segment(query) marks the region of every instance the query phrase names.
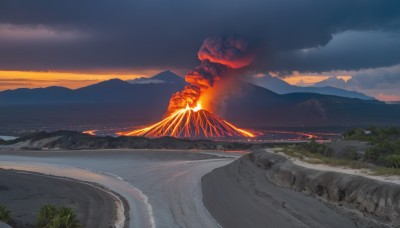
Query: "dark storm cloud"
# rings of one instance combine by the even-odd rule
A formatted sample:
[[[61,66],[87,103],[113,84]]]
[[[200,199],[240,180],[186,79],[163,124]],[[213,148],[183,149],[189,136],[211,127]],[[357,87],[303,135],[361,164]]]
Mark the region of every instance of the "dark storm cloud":
[[[362,71],[356,74],[352,78],[348,80],[346,84],[352,88],[371,89],[395,89],[399,90],[400,86],[400,65],[399,65],[388,68],[384,68],[364,71]],[[400,91],[397,92],[400,93]]]
[[[350,75],[351,77],[346,81],[335,76],[332,76],[325,80],[316,83],[315,85],[319,87],[330,86],[352,90],[363,89],[397,89],[400,95],[400,90],[397,88],[400,88],[400,64],[389,67],[385,67],[370,69],[365,69],[357,71],[350,71],[336,72],[333,74],[340,75]]]
[[[326,46],[300,50],[282,54],[274,59],[269,63],[271,71],[284,69],[290,73],[290,71],[315,72],[320,72],[330,70],[355,70],[365,68],[372,68],[395,65],[400,63],[400,31],[392,30],[394,31],[348,31],[334,35],[333,39]]]
[[[317,69],[311,57],[310,63],[296,62],[298,57],[292,51],[326,45],[335,34],[349,30],[391,32],[400,28],[400,0],[269,0],[206,0],[198,1],[176,0],[166,1],[160,0],[118,1],[104,0],[66,1],[43,0],[37,1],[15,0],[0,0],[0,24],[4,25],[0,33],[0,69],[28,70],[49,69],[57,70],[107,68],[190,68],[198,63],[196,54],[205,37],[235,35],[247,39],[251,48],[256,51],[257,57],[255,66],[262,70],[272,69],[281,71],[301,69],[306,71]],[[37,38],[31,30],[32,36],[25,36],[24,29],[29,28],[38,29],[48,29],[48,36]],[[354,67],[369,67],[374,58],[366,56],[354,65],[349,64],[346,69]],[[396,54],[391,53],[392,58],[382,59],[374,67],[383,66],[400,62]],[[14,36],[23,36],[17,39],[3,34],[11,33],[10,27],[21,31]],[[323,70],[336,69],[343,66],[329,63],[324,65]]]
[[[346,81],[342,79],[335,77],[331,77],[327,79],[315,84],[319,87],[327,86],[331,86],[348,90],[356,91],[361,92],[367,95],[372,96],[378,99],[385,100],[400,100],[400,64],[389,67],[385,67],[370,69],[363,69],[358,71],[340,72],[336,72],[336,75],[351,75],[352,77]]]

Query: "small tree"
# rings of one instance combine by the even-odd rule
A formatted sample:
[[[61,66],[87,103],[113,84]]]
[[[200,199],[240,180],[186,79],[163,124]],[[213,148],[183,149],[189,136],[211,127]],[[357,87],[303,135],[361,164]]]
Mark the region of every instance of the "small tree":
[[[386,156],[384,160],[385,160],[386,166],[388,166],[394,168],[400,168],[400,155],[398,154],[394,154]]]
[[[11,216],[11,211],[6,208],[5,206],[1,205],[0,206],[0,220],[3,222],[8,224],[10,222]]]
[[[45,205],[40,209],[37,220],[37,227],[44,227],[51,222],[54,217],[56,216],[57,212],[57,208],[53,205]]]
[[[53,205],[44,205],[39,212],[39,213],[36,226],[39,228],[79,228],[82,226],[81,225],[74,212],[72,209],[64,207],[57,207]]]
[[[359,159],[359,155],[356,149],[354,148],[352,148],[349,152],[349,158],[352,160],[357,160]]]
[[[312,139],[307,145],[307,147],[306,145],[308,151],[315,154],[323,154],[323,153],[325,149],[325,145],[319,143],[314,140],[316,139]]]

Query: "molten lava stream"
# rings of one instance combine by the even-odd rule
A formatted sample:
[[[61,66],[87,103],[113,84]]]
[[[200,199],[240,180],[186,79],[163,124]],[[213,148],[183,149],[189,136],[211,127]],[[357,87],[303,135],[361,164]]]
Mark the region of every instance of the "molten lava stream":
[[[145,128],[127,132],[119,132],[116,134],[127,136],[138,136],[155,137],[168,136],[188,138],[203,138],[226,137],[256,137],[253,133],[239,128],[206,110],[203,109],[199,106],[192,108],[188,107],[179,110],[157,123]]]

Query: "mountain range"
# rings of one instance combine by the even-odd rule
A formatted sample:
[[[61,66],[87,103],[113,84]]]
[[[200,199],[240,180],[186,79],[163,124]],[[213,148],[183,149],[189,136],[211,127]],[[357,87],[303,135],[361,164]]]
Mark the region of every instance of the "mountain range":
[[[183,89],[185,85],[184,79],[167,70],[149,79],[139,79],[127,81],[113,79],[74,90],[61,87],[53,87],[33,89],[23,89],[9,90],[0,92],[0,131],[5,129],[29,127],[42,129],[47,126],[83,126],[97,124],[104,126],[121,125],[125,126],[145,124],[160,120],[165,113],[172,94]],[[279,94],[265,88],[250,83],[244,82],[220,102],[220,107],[216,114],[243,127],[286,126],[322,126],[343,125],[400,124],[400,105],[388,105],[383,102],[371,99],[362,99],[303,92],[299,93]]]
[[[134,98],[145,97],[146,102],[153,102],[154,99],[165,96],[169,97],[173,93],[182,89],[185,83],[179,76],[175,75],[175,78],[171,79],[172,72],[167,71],[159,74],[148,80],[154,80],[158,83],[135,83],[135,79],[129,82],[118,79],[112,79],[77,89],[74,90],[63,87],[56,87],[38,88],[30,89],[24,88],[12,90],[7,90],[0,92],[0,105],[11,104],[20,104],[24,105],[33,104],[82,104],[105,103],[129,103],[134,105],[137,103],[143,103],[143,99],[136,99]],[[175,79],[176,83],[169,83]]]
[[[330,81],[335,80],[335,83],[341,83],[339,82],[345,83],[343,79],[337,79],[335,78],[322,81],[324,82],[317,83],[312,86],[298,86],[292,85],[288,83],[283,80],[276,77],[272,77],[270,74],[266,74],[261,77],[259,77],[248,79],[251,83],[265,88],[279,94],[300,93],[313,93],[338,96],[352,98],[356,98],[366,100],[373,100],[375,99],[359,92],[352,91],[330,86],[333,82]],[[341,85],[337,87],[342,87]]]

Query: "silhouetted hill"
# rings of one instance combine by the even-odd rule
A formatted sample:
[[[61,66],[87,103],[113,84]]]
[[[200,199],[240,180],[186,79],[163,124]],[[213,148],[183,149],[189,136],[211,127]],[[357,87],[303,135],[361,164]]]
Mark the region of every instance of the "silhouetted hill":
[[[124,90],[129,89],[131,88],[131,84],[127,82],[117,78],[113,79],[112,79],[105,81],[103,81],[99,83],[76,89],[76,91],[85,91],[96,92],[102,90]]]
[[[0,105],[11,104],[85,104],[111,103],[140,104],[144,102],[158,102],[155,100],[169,98],[173,93],[182,89],[184,85],[175,83],[165,84],[131,84],[125,81],[118,79],[112,79],[74,90],[61,87],[51,87],[35,89],[19,89],[0,92]]]
[[[185,80],[181,77],[170,71],[164,71],[152,77],[152,79],[156,79],[161,80],[168,83],[185,83]]]
[[[57,87],[53,87],[41,88],[37,88],[33,89],[23,88],[12,90],[8,90],[0,92],[0,104],[16,104],[45,103],[47,104],[65,102],[71,102],[75,101],[74,96],[74,91],[70,89],[62,87]]]
[[[400,125],[400,105],[388,105],[383,102],[375,100],[363,100],[359,99],[309,93],[294,93],[283,95],[276,94],[261,87],[249,84],[243,86],[242,90],[247,92],[231,98],[226,102],[224,116],[229,120],[235,123],[241,123],[245,126],[253,127],[262,126],[310,126],[355,125],[388,124],[396,123]]]
[[[185,80],[179,76],[174,73],[170,71],[164,71],[154,76],[149,78],[145,78],[143,77],[130,80],[126,81],[132,84],[149,84],[170,83],[174,83],[178,84],[183,85],[185,84]]]

